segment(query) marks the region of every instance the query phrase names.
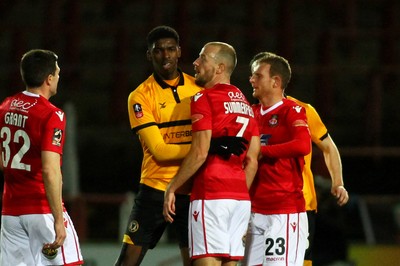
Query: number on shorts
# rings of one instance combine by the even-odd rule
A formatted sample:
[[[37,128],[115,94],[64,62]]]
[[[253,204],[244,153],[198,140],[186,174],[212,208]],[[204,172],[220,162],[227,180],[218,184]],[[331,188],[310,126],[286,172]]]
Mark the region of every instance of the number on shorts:
[[[284,255],[285,253],[285,239],[283,238],[277,238],[275,242],[274,239],[270,238],[267,238],[266,241],[266,246],[265,255],[267,256],[280,255]],[[276,246],[276,248],[273,247]]]

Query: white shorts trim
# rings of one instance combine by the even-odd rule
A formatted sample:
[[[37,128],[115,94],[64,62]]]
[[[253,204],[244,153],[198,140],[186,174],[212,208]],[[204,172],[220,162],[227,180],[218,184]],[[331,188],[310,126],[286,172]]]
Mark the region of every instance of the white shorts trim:
[[[246,252],[244,261],[244,265],[264,265],[285,266],[289,265],[294,266],[302,266],[304,261],[304,255],[308,245],[308,224],[306,212],[287,214],[267,215],[252,213],[251,216],[246,241]]]
[[[67,236],[63,245],[58,250],[57,256],[53,259],[49,260],[41,253],[43,244],[54,242],[55,238],[54,227],[54,220],[52,214],[35,214],[16,216],[2,215],[1,220],[2,224],[1,231],[1,250],[0,254],[1,258],[0,262],[2,266],[25,265],[33,265],[37,266],[44,265],[66,265],[71,264],[76,265],[83,264],[83,260],[80,248],[78,237],[72,222],[67,212],[64,212],[64,222],[66,229]]]
[[[205,257],[221,257],[228,258],[232,260],[239,260],[243,258],[244,254],[244,249],[243,238],[246,232],[251,210],[250,201],[244,201],[225,199],[220,200],[195,200],[191,202],[189,212],[189,249],[191,258],[194,259]]]

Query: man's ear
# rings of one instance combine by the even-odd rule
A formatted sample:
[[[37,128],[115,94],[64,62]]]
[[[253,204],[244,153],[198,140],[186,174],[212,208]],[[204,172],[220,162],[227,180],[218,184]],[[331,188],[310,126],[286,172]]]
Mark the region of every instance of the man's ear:
[[[280,76],[275,76],[274,79],[273,87],[278,87],[282,88],[282,80]]]
[[[177,48],[177,57],[180,58],[181,56],[181,48],[179,45]]]
[[[49,74],[45,80],[44,83],[45,81],[46,85],[50,85],[52,80],[54,77],[52,74]]]
[[[223,73],[225,71],[226,67],[227,66],[223,63],[219,63],[216,71],[218,73]]]

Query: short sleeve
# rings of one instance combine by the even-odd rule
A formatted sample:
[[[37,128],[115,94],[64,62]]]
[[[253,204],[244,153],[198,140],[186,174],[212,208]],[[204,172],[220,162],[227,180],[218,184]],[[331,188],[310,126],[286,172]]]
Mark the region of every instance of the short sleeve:
[[[65,138],[66,117],[64,112],[60,110],[54,110],[49,116],[49,118],[43,126],[43,135],[41,148],[42,150],[51,151],[62,154]]]
[[[315,144],[320,142],[322,137],[327,134],[327,129],[316,110],[311,106],[308,107],[306,111],[307,121],[309,128],[312,140]]]
[[[197,131],[207,130],[212,129],[212,116],[211,111],[212,109],[209,102],[207,94],[203,92],[199,92],[193,96],[191,104],[191,111],[192,127],[192,131],[196,132]]]

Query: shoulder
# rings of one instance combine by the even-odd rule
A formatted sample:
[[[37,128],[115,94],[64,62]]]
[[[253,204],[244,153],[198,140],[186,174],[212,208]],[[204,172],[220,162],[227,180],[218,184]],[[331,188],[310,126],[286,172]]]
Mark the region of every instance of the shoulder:
[[[318,118],[319,120],[319,115],[315,108],[310,104],[308,103],[303,102],[293,97],[289,96],[287,96],[287,99],[291,100],[295,102],[299,105],[305,109],[307,116],[308,119]]]
[[[12,99],[12,97],[6,97],[0,104],[0,108],[3,109],[7,106],[9,106],[10,103]]]
[[[145,80],[136,87],[131,93],[131,94],[138,93],[148,90],[152,89],[155,86],[153,85],[158,85],[157,81],[155,79],[153,74],[152,74]]]
[[[141,95],[144,97],[148,96],[151,97],[151,96],[157,88],[161,89],[161,88],[156,81],[153,75],[150,75],[149,77],[140,84],[132,91],[130,93],[128,97],[129,99],[133,99],[140,96]]]
[[[64,120],[65,114],[64,114],[65,112],[60,108],[56,106],[49,101],[43,98],[42,99],[46,108],[48,112],[49,113],[53,115],[57,115],[57,117],[59,117],[61,121]]]
[[[187,87],[188,87],[188,86],[192,88],[196,91],[203,90],[203,88],[199,87],[195,82],[195,78],[192,76],[184,72],[182,72],[182,73],[184,80],[184,86]]]
[[[292,101],[296,103],[298,105],[302,107],[308,112],[309,110],[314,111],[315,111],[315,108],[310,104],[299,100],[291,96],[287,96],[287,99]]]
[[[283,105],[286,106],[290,107],[291,106],[296,107],[296,106],[300,108],[305,109],[305,107],[297,102],[293,100],[285,98],[283,100]]]
[[[43,106],[48,110],[51,112],[54,111],[63,111],[58,107],[56,106],[49,100],[42,96],[41,95],[38,99],[39,103]]]
[[[287,99],[283,99],[283,100],[282,111],[289,115],[293,115],[297,116],[300,115],[305,118],[306,116],[306,109],[302,106],[300,105],[296,102],[292,100]],[[284,111],[283,110],[287,110],[285,111]]]
[[[188,74],[184,72],[182,72],[182,76],[183,74],[184,79],[190,81],[194,83],[195,79],[193,76]]]

